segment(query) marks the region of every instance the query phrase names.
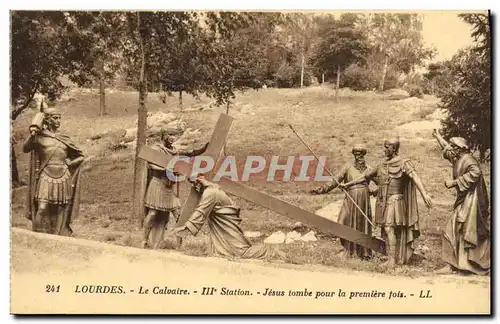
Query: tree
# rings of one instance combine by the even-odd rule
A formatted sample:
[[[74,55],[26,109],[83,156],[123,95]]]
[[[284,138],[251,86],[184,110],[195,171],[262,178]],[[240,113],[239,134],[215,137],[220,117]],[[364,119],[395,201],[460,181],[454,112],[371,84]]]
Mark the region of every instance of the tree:
[[[201,86],[203,78],[201,74],[202,69],[199,65],[199,61],[198,45],[199,39],[195,34],[184,39],[179,35],[175,35],[175,40],[178,44],[169,55],[169,57],[165,57],[166,63],[165,67],[158,71],[156,78],[161,91],[166,91],[170,96],[172,92],[179,92],[179,109],[183,110],[183,102],[182,98],[183,92],[190,94],[196,97]]]
[[[50,101],[57,99],[65,89],[60,80],[62,76],[68,76],[70,80],[81,86],[89,80],[80,74],[85,63],[85,56],[74,54],[86,51],[81,42],[75,42],[74,38],[69,36],[66,29],[67,21],[67,15],[61,11],[11,11],[11,120],[13,121],[31,105],[36,94],[42,94]],[[17,171],[17,166],[13,158],[11,167],[13,180]],[[12,147],[11,155],[15,158],[15,152]]]
[[[279,14],[219,12],[209,12],[206,21],[209,31],[206,36],[203,45],[203,65],[207,67],[207,72],[205,93],[216,100],[216,105],[225,105],[228,114],[231,102],[235,97],[235,91],[250,88],[257,89],[261,87],[266,70],[265,66],[266,38],[274,29],[277,24],[283,17]]]
[[[361,61],[368,50],[366,40],[363,32],[358,25],[360,19],[358,14],[343,14],[338,21],[332,18],[323,22],[320,28],[320,41],[317,49],[312,61],[316,69],[328,74],[337,76],[337,88],[340,88],[340,75],[342,70],[352,63]]]
[[[147,100],[149,85],[158,75],[158,71],[164,71],[165,57],[170,57],[175,48],[175,35],[187,33],[189,22],[196,14],[187,12],[136,12],[127,14],[127,20],[128,32],[123,53],[127,75],[137,82],[137,88],[139,92],[138,113],[137,142],[134,172],[133,197],[133,212],[130,217],[143,217],[142,193],[145,185],[144,176],[146,165],[144,161],[138,157],[140,150],[146,143],[147,111]]]
[[[139,43],[140,67],[138,88],[139,92],[138,113],[137,134],[136,155],[135,159],[134,178],[133,210],[136,212],[135,215],[139,215],[143,218],[142,211],[143,207],[142,196],[138,193],[142,193],[145,185],[144,180],[144,175],[146,171],[146,163],[138,157],[140,150],[146,143],[147,113],[146,103],[148,94],[146,82],[146,69],[148,56],[146,55],[145,44],[149,39],[150,35],[150,31],[147,24],[141,21],[141,12],[136,12],[137,22],[137,38]]]
[[[95,80],[99,80],[100,106],[100,115],[106,115],[105,91],[106,83],[114,79],[116,72],[120,69],[122,61],[122,53],[127,25],[126,13],[122,12],[72,11],[65,14],[66,18],[66,27],[68,35],[74,43],[78,43],[80,51],[73,51],[68,59],[74,61],[82,62],[79,72],[80,84],[88,85]]]
[[[37,11],[12,11],[11,16],[11,105],[11,119],[15,120],[25,109],[29,107],[37,93],[42,93],[50,100],[56,99],[62,92],[64,88],[60,81],[60,77],[72,71],[65,56],[71,48],[63,37],[60,25],[65,19],[62,12]]]
[[[413,71],[415,67],[422,65],[424,60],[432,58],[435,54],[435,50],[424,46],[422,35],[421,36],[422,24],[421,17],[416,14],[371,14],[365,21],[364,28],[367,32],[369,43],[372,53],[372,58],[379,58],[381,67],[379,87],[379,91],[383,91],[385,80],[389,66],[391,65],[399,72],[408,74]]]
[[[439,62],[431,63],[427,68],[429,71],[423,74],[423,79],[424,91],[427,93],[438,96],[444,92],[449,90],[453,81],[453,76],[451,72],[452,66],[451,61],[442,61],[444,62]]]
[[[290,40],[295,53],[299,52],[300,76],[300,87],[304,87],[304,75],[306,66],[309,60],[310,54],[315,45],[316,37],[315,37],[318,31],[317,25],[317,21],[313,15],[300,13],[293,13],[288,15],[287,24],[290,31],[291,31]]]
[[[443,103],[443,107],[449,111],[449,117],[443,121],[443,129],[446,136],[461,136],[468,140],[471,149],[479,151],[481,162],[490,159],[486,152],[491,149],[491,39],[489,17],[483,14],[466,14],[459,17],[472,26],[472,35],[475,39],[475,45],[461,50],[452,58],[450,73],[453,77],[450,90],[439,95]]]
[[[183,93],[187,93],[197,97],[204,84],[204,69],[201,65],[200,58],[203,54],[200,48],[199,44],[203,42],[203,33],[202,28],[199,22],[199,17],[197,13],[184,13],[178,18],[184,22],[184,26],[180,31],[168,36],[165,40],[165,45],[162,49],[161,63],[159,69],[152,71],[151,82],[157,84],[159,88],[158,90],[163,91],[170,95],[174,92],[179,92],[179,109],[183,109],[182,97]]]

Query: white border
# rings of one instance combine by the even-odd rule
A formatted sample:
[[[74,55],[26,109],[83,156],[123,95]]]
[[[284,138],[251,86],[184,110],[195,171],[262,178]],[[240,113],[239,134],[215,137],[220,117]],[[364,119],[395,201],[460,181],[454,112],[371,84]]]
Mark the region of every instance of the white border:
[[[15,320],[9,313],[10,309],[10,282],[9,278],[10,262],[10,163],[9,155],[10,149],[10,122],[9,111],[10,81],[9,36],[10,30],[8,10],[15,9],[45,10],[54,9],[108,9],[121,10],[125,8],[130,10],[143,9],[148,10],[153,9],[188,10],[186,9],[211,10],[318,10],[385,10],[396,8],[400,10],[478,10],[491,9],[493,14],[498,14],[497,8],[499,1],[476,0],[472,1],[458,0],[448,2],[432,0],[409,0],[396,2],[376,0],[354,1],[331,1],[313,0],[292,2],[288,0],[238,1],[219,1],[186,0],[179,2],[140,0],[126,0],[111,2],[87,0],[83,2],[55,0],[39,2],[18,0],[12,3],[4,1],[10,5],[0,12],[2,27],[1,39],[3,46],[1,50],[2,73],[1,84],[2,96],[4,104],[2,112],[5,116],[1,119],[4,124],[0,129],[2,133],[2,138],[0,150],[3,154],[1,169],[4,174],[1,184],[2,191],[0,196],[2,209],[5,211],[1,214],[2,224],[0,228],[2,232],[1,256],[3,261],[2,276],[2,293],[1,297],[2,307],[2,318],[1,323],[9,323]],[[83,320],[79,318],[79,322],[88,323],[103,323],[112,318],[100,319],[90,318]],[[495,59],[498,52],[498,41],[494,39],[494,47]],[[136,319],[127,319],[127,322],[137,323],[142,322],[144,318]],[[258,322],[265,323],[278,320],[257,318]],[[58,322],[71,323],[71,318],[58,319]],[[28,322],[40,321],[42,319],[31,318],[22,320]],[[432,323],[438,321],[426,318],[417,320]],[[495,202],[499,201],[496,193],[491,200]],[[492,231],[496,238],[499,234],[496,228]],[[494,94],[498,93],[498,86],[495,82]],[[332,318],[337,322],[348,321]],[[179,320],[172,318],[167,320],[174,322]],[[114,321],[123,321],[125,318],[119,318]],[[496,225],[499,221],[494,214]],[[493,139],[498,143],[498,135]],[[495,180],[498,181],[498,177],[495,172]],[[464,296],[464,298],[473,298],[473,296]],[[43,320],[48,321],[55,320],[50,318]],[[496,35],[495,25],[493,29]],[[382,321],[388,321],[385,317]],[[287,322],[291,319],[283,319]],[[401,319],[392,319],[398,321]]]

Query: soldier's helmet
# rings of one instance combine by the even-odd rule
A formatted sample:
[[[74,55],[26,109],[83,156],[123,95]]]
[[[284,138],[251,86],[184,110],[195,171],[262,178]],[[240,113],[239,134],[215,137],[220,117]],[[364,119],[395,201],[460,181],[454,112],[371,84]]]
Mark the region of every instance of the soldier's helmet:
[[[394,147],[397,153],[398,151],[399,153],[400,143],[399,137],[395,138],[390,138],[385,140],[384,145],[390,145]]]
[[[60,111],[54,107],[49,107],[51,108],[45,108],[43,109],[43,113],[47,116],[61,115]]]
[[[357,144],[353,146],[352,150],[352,154],[358,153],[362,153],[360,154],[365,155],[367,152],[366,148],[361,144]]]

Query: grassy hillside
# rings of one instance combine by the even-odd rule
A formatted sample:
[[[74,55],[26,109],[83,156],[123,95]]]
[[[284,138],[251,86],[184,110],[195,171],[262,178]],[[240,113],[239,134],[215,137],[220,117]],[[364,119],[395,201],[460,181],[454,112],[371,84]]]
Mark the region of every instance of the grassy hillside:
[[[428,210],[419,197],[422,234],[418,244],[426,247],[427,260],[398,271],[404,274],[422,274],[440,265],[440,227],[450,212],[454,197],[453,192],[444,187],[444,181],[452,175],[449,163],[443,160],[437,145],[431,135],[432,128],[437,124],[436,117],[437,102],[434,98],[395,100],[389,100],[387,95],[341,90],[337,93],[328,86],[300,89],[267,89],[239,94],[229,113],[235,118],[227,143],[226,153],[242,161],[250,154],[270,156],[309,155],[308,151],[286,124],[292,124],[318,156],[327,156],[327,167],[335,172],[345,163],[352,161],[351,148],[356,143],[364,143],[368,149],[367,162],[374,166],[383,156],[383,141],[388,136],[401,136],[401,155],[411,158],[425,185],[435,201],[435,208]],[[116,152],[108,151],[106,140],[90,141],[91,137],[106,130],[118,130],[133,127],[136,121],[138,93],[113,92],[106,95],[109,115],[99,118],[99,94],[89,92],[72,95],[72,100],[58,105],[63,114],[61,131],[70,134],[86,153],[98,157],[89,166],[82,178],[82,198],[81,215],[73,224],[76,236],[131,246],[139,246],[141,238],[140,221],[130,215],[133,177],[133,149]],[[282,250],[290,252],[287,262],[302,264],[316,263],[379,271],[380,260],[365,262],[354,260],[342,261],[334,254],[341,248],[335,240],[319,233],[320,240],[314,243],[296,243],[282,246]],[[147,105],[150,112],[163,111],[181,115],[190,128],[199,128],[202,133],[201,142],[209,140],[219,114],[223,108],[210,108],[211,100],[202,97],[200,101],[184,95],[184,106],[187,111],[182,113],[177,109],[178,97],[171,97],[163,104],[156,94],[149,94]],[[267,182],[251,178],[249,186],[298,205],[313,212],[333,201],[343,197],[337,190],[329,195],[311,196],[306,191],[322,184],[311,182]],[[235,198],[243,208],[243,230],[259,231],[267,236],[279,229],[289,231],[296,221]],[[34,112],[27,112],[14,123],[18,164],[21,177],[26,180],[28,155],[21,152],[21,145],[27,135],[27,128]],[[13,191],[12,225],[29,228],[31,224],[23,217],[24,187]],[[205,234],[189,237],[182,249],[188,254],[205,255]],[[182,197],[186,196],[186,184],[181,184]],[[483,167],[489,184],[489,169]]]

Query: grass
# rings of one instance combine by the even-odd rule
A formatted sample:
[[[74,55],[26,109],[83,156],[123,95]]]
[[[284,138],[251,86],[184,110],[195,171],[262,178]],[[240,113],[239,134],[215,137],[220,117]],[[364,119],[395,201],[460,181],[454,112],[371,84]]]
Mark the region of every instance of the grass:
[[[326,86],[301,89],[270,89],[246,92],[238,95],[229,112],[235,118],[227,142],[226,153],[243,162],[248,154],[269,155],[311,155],[287,125],[291,124],[318,156],[327,156],[326,166],[331,170],[338,170],[344,163],[352,161],[351,148],[355,143],[362,143],[368,148],[367,163],[374,166],[383,158],[382,143],[387,136],[397,136],[396,127],[409,122],[422,120],[437,108],[435,100],[425,100],[414,110],[376,93],[341,91],[336,95],[334,90]],[[109,131],[120,131],[135,126],[138,97],[137,93],[114,92],[106,94],[108,115],[99,118],[99,96],[94,93],[75,94],[72,101],[59,104],[63,115],[61,131],[70,134],[87,155],[95,155],[100,158],[92,161],[83,175],[80,217],[73,222],[74,236],[116,244],[139,247],[142,233],[139,220],[131,216],[134,152],[131,148],[113,153],[106,139],[90,140],[94,135]],[[427,260],[396,270],[395,275],[417,276],[423,275],[440,266],[440,230],[450,212],[454,197],[452,190],[446,190],[443,184],[451,175],[451,167],[442,157],[431,135],[431,130],[422,130],[417,136],[402,138],[401,155],[411,158],[424,184],[435,201],[435,207],[428,211],[419,197],[422,235],[416,243],[428,247]],[[307,266],[316,264],[377,272],[381,272],[380,264],[384,259],[376,259],[370,262],[355,260],[342,261],[336,254],[340,248],[337,240],[318,231],[318,242],[283,245],[279,248],[288,254],[285,262]],[[202,97],[200,101],[184,95],[184,113],[177,109],[178,97],[168,97],[164,105],[155,94],[148,94],[148,111],[153,112],[159,111],[176,113],[192,128],[201,130],[201,142],[209,140],[219,114],[226,109],[210,107],[212,100]],[[257,177],[250,177],[249,186],[313,212],[342,196],[338,191],[327,195],[311,196],[306,192],[322,184],[318,182],[267,182]],[[290,231],[295,224],[294,220],[234,197],[235,201],[243,208],[243,231],[260,231],[265,237],[278,230]],[[16,119],[12,131],[17,142],[16,150],[20,175],[26,181],[28,156],[22,153],[21,146],[34,111],[30,111]],[[30,222],[23,218],[24,188],[18,188],[12,194],[12,226],[31,228]],[[197,256],[207,255],[207,228],[196,237],[187,237],[181,249],[184,253]],[[181,197],[187,197],[187,186],[182,184]],[[489,168],[483,167],[489,185]]]

